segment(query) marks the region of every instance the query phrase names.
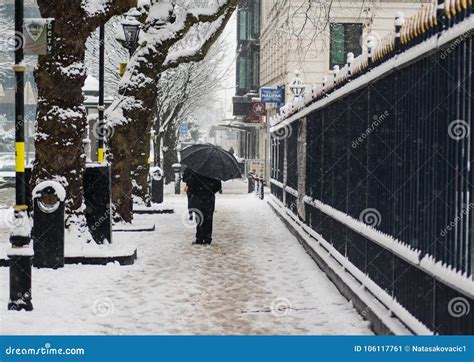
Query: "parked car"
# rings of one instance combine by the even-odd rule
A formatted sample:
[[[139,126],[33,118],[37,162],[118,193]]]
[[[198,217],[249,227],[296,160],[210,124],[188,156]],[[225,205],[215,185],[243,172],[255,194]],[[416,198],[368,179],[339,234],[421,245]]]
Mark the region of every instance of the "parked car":
[[[11,187],[15,186],[15,175],[16,177],[15,168],[15,164],[13,163],[4,163],[0,164],[0,188]]]

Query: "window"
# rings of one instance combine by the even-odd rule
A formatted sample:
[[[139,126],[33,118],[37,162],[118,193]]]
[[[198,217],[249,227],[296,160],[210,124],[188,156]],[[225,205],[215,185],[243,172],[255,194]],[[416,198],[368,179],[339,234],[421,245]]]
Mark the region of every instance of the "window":
[[[242,89],[248,89],[249,85],[248,78],[249,74],[248,69],[248,59],[243,57],[239,59],[238,68],[239,66],[239,88]]]
[[[254,90],[258,89],[259,85],[260,63],[259,64],[260,56],[259,52],[255,52],[253,55],[253,72],[252,87]]]
[[[247,40],[249,39],[248,18],[248,11],[246,10],[241,10],[238,12],[239,20],[239,40]]]
[[[330,27],[330,66],[332,70],[334,65],[338,65],[343,66],[346,62],[347,53],[352,52],[356,57],[362,53],[362,48],[360,42],[362,34],[362,24],[358,23],[332,23]]]
[[[260,0],[254,0],[253,3],[253,36],[254,38],[258,38],[260,34]]]

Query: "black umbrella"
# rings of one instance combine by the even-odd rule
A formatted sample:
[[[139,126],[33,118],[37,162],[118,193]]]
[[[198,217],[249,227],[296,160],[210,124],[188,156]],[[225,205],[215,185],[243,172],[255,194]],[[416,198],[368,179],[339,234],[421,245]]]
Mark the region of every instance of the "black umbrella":
[[[232,179],[241,178],[241,172],[236,158],[231,154],[220,147],[210,144],[196,144],[188,147],[181,151],[181,163],[200,175],[216,179],[223,181],[227,181]]]

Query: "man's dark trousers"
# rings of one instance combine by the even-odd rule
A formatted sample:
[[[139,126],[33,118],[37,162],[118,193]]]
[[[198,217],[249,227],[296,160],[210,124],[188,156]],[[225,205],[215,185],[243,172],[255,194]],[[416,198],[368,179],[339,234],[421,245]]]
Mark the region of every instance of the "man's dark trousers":
[[[214,211],[211,209],[201,210],[203,217],[203,221],[199,220],[197,227],[196,239],[206,244],[211,244],[212,240],[213,224],[213,217]]]

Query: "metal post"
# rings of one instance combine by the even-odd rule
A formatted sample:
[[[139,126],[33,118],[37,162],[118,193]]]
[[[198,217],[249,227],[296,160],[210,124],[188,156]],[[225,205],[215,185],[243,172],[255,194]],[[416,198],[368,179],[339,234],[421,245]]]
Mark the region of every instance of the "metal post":
[[[126,70],[127,64],[128,63],[120,63],[119,70],[119,74],[121,79],[124,75]]]
[[[404,23],[404,16],[403,12],[399,12],[396,14],[395,21],[395,53],[399,54],[402,50],[401,37],[401,29]]]
[[[348,82],[350,82],[351,81],[352,73],[351,67],[352,63],[354,60],[354,54],[351,52],[350,51],[347,55],[346,61],[348,68]]]
[[[104,132],[105,134],[104,125],[104,112],[105,108],[104,103],[104,83],[105,85],[104,72],[105,74],[104,68],[105,58],[104,60],[105,52],[105,25],[101,25],[99,31],[99,89],[98,120],[99,123],[98,128],[99,129],[98,136],[98,162],[103,164],[104,160]]]
[[[247,177],[248,179],[248,192],[249,194],[254,192],[255,191],[254,187],[254,183],[252,175],[249,174]]]
[[[368,55],[368,70],[372,69],[373,65],[373,53],[375,46],[375,38],[371,35],[369,35],[367,39]]]
[[[23,43],[23,0],[15,0],[15,60],[14,69],[16,78],[15,101],[15,131],[16,153],[16,205],[14,210],[15,214],[15,230],[11,233],[10,242],[12,246],[11,250],[8,254],[10,259],[10,299],[8,305],[8,310],[22,310],[31,311],[33,308],[31,300],[31,276],[32,252],[30,248],[30,232],[29,221],[27,211],[25,192],[25,149],[24,126],[24,73],[26,68],[24,64]]]
[[[153,157],[153,162],[151,163],[151,167],[155,167],[157,164],[157,162],[155,152],[155,145],[156,137],[155,139],[156,133],[157,132],[153,129],[150,131],[151,137],[150,136],[151,141],[151,145],[150,160],[152,155]]]
[[[15,62],[14,69],[16,78],[15,101],[15,131],[16,153],[16,203],[17,207],[25,204],[24,166],[24,144],[25,140],[24,135],[24,73],[26,69],[24,62],[23,45],[16,42],[15,45]],[[15,0],[15,28],[16,38],[19,38],[19,42],[22,42],[23,36],[23,0]]]

